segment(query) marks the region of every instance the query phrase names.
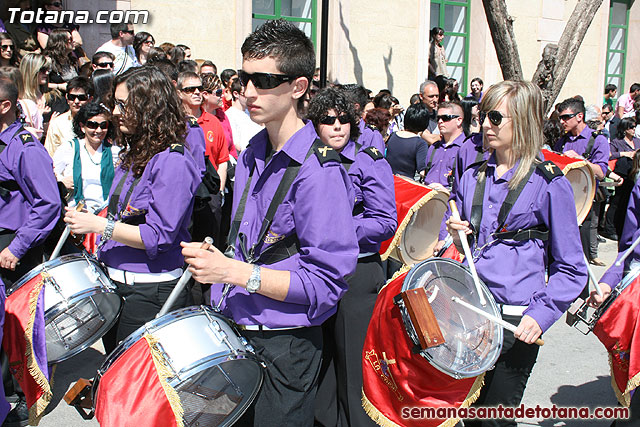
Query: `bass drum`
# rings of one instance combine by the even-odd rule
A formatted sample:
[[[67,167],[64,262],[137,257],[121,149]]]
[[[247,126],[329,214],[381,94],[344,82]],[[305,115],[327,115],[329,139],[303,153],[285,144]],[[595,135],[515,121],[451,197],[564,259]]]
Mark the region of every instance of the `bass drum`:
[[[398,227],[392,238],[382,243],[380,251],[381,259],[385,260],[389,257],[393,258],[406,265],[413,265],[433,256],[433,251],[437,242],[442,220],[446,212],[449,193],[433,190],[408,178],[395,175],[394,182]]]
[[[422,350],[419,353],[430,362],[435,368],[456,379],[475,377],[491,369],[500,355],[503,339],[503,328],[484,317],[453,301],[454,296],[496,317],[501,318],[500,311],[488,288],[481,282],[481,288],[487,304],[482,305],[470,272],[465,266],[456,261],[440,258],[432,258],[414,266],[405,278],[402,287],[403,292],[421,287],[425,289],[428,299],[445,340],[444,344]],[[407,333],[415,345],[420,345],[418,338],[408,313],[404,305],[399,305]]]
[[[79,353],[100,339],[116,323],[122,304],[122,299],[115,292],[115,287],[96,260],[83,255],[66,255],[42,264],[29,272],[15,284],[12,293],[19,288],[34,281],[44,280],[44,302],[47,357],[49,364],[59,363]]]
[[[263,378],[263,367],[252,348],[247,342],[224,317],[207,306],[183,308],[169,313],[144,325],[124,340],[118,346],[107,358],[99,370],[93,384],[93,395],[94,409],[99,405],[108,406],[114,402],[100,400],[100,382],[115,361],[146,334],[151,334],[158,343],[155,348],[162,353],[164,364],[170,368],[172,375],[167,381],[177,392],[184,411],[183,420],[185,426],[230,426],[241,416],[255,398],[261,386]]]

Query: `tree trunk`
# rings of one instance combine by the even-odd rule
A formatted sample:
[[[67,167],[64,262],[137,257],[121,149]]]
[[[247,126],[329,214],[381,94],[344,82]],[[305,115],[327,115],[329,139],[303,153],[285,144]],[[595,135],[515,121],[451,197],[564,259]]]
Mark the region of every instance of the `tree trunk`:
[[[504,80],[523,80],[523,74],[517,46],[513,30],[513,19],[508,13],[505,0],[483,0],[483,5],[501,69]]]
[[[555,57],[552,62],[548,56],[546,59],[544,54],[532,79],[532,81],[540,86],[543,92],[545,104],[545,112],[548,112],[555,101],[564,83],[579,49],[588,29],[592,22],[595,15],[602,4],[604,0],[579,0],[572,14],[567,23],[558,43]],[[547,52],[546,46],[544,51]]]

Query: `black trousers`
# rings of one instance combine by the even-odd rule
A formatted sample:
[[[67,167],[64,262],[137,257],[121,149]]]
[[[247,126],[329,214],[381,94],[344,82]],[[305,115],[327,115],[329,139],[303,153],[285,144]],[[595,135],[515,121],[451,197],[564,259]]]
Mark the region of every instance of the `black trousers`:
[[[580,235],[584,254],[586,255],[588,261],[598,257],[598,244],[597,235],[598,217],[600,210],[600,202],[594,202],[586,218],[580,227]]]
[[[256,353],[266,364],[265,376],[261,390],[252,404],[234,426],[278,427],[285,426],[293,426],[308,427],[313,425],[314,407],[321,361],[322,345],[322,331],[320,326],[274,331],[242,331],[243,335],[255,349]]]
[[[527,344],[515,338],[513,333],[505,330],[502,352],[494,368],[485,374],[484,385],[478,400],[474,403],[473,407],[494,407],[501,404],[505,407],[516,407],[520,405],[529,376],[537,358],[539,346],[535,344]],[[508,426],[516,427],[517,423],[512,419],[498,419],[494,420],[464,420],[465,427],[485,427]],[[503,319],[515,325],[519,324],[521,317],[503,315]]]
[[[110,353],[116,348],[117,344],[123,340],[147,322],[153,320],[168,298],[171,292],[179,279],[167,282],[153,283],[137,283],[132,286],[116,282],[114,282],[118,287],[117,291],[124,299],[124,303],[120,316],[115,324],[102,339],[106,354]],[[170,311],[185,307],[187,303],[187,289],[185,288]]]

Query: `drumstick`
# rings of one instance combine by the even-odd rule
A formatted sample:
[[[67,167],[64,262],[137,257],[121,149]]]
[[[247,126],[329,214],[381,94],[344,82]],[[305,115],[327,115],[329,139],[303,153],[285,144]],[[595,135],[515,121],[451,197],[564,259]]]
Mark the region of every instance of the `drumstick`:
[[[55,247],[49,259],[50,260],[57,258],[64,244],[68,238],[71,232],[70,226],[68,224],[63,231],[60,238]],[[81,211],[84,207],[84,202],[80,201],[76,206],[76,211]]]
[[[156,316],[157,319],[162,316],[168,312],[177,299],[179,295],[186,285],[192,275],[188,268],[185,270],[164,304],[161,309]],[[210,237],[206,237],[200,248],[207,250],[213,243],[213,239]]]
[[[481,309],[467,303],[456,296],[452,296],[452,300],[462,306],[467,308],[472,311],[499,325],[508,330],[515,333],[518,327],[500,318],[485,312]],[[544,341],[539,337],[534,343],[540,346],[544,345]]]
[[[468,261],[472,277],[482,306],[486,306],[486,300],[480,284],[480,280],[477,273],[471,252],[468,242],[466,234],[462,230],[458,230],[458,234],[462,244],[465,257]],[[456,221],[461,221],[460,215],[456,205],[455,200],[450,200],[449,203],[451,209],[452,215],[451,215]]]
[[[589,265],[589,263],[586,257],[587,256],[583,254],[583,258],[586,264],[589,280],[595,289],[598,296],[602,297],[603,293],[598,283],[592,270]]]
[[[633,251],[640,242],[640,234],[634,241],[632,245],[625,251],[620,259],[616,261],[615,266],[620,267],[625,260]]]

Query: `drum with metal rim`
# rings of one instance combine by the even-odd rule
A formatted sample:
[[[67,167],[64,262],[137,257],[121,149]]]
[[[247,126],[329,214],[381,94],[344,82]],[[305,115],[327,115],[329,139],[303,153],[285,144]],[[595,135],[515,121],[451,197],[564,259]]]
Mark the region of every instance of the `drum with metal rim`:
[[[158,343],[155,348],[161,352],[165,365],[169,367],[172,376],[167,381],[177,392],[184,410],[183,420],[185,426],[230,426],[242,415],[255,398],[261,386],[263,378],[263,367],[250,345],[224,317],[209,307],[202,306],[185,308],[171,312],[142,326],[123,341],[118,346],[107,358],[99,370],[93,384],[93,395],[94,409],[97,404],[109,406],[110,402],[98,402],[99,394],[100,380],[119,357],[146,334],[151,334]]]
[[[488,319],[453,301],[451,297],[456,297],[496,317],[501,317],[499,308],[487,287],[481,282],[481,287],[486,303],[483,307],[469,269],[456,261],[440,258],[433,258],[415,265],[406,276],[402,288],[403,292],[421,287],[425,289],[427,296],[445,340],[444,344],[421,350],[420,354],[439,370],[457,379],[475,377],[492,368],[500,355],[503,339],[503,328]],[[406,308],[400,303],[400,308],[407,333],[415,344],[419,346],[418,338]]]
[[[44,280],[44,300],[47,359],[50,364],[58,363],[79,353],[90,346],[103,336],[113,325],[117,319],[122,305],[122,298],[115,293],[113,284],[95,259],[82,255],[66,255],[42,264],[32,270],[17,282],[9,296],[19,288],[33,281]]]

